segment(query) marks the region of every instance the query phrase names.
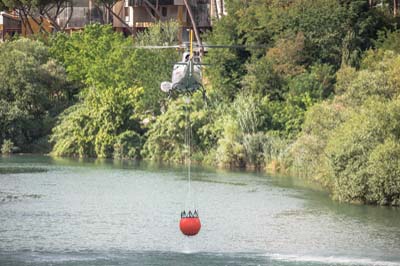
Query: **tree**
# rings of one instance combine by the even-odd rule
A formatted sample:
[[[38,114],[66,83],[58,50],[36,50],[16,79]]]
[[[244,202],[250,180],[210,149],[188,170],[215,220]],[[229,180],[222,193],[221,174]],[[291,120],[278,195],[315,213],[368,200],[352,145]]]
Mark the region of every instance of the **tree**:
[[[378,51],[369,51],[361,65],[363,69],[358,71],[345,65],[338,73],[335,91],[338,93],[334,98],[312,107],[306,114],[306,118],[302,132],[291,148],[290,162],[294,173],[320,182],[329,188],[335,199],[348,202],[358,202],[387,205],[399,205],[399,198],[396,174],[398,170],[398,155],[396,150],[400,142],[399,95],[399,72],[400,57],[392,51]]]
[[[64,31],[68,23],[72,16],[73,2],[72,0],[2,0],[3,6],[11,10],[16,10],[19,15],[23,25],[24,25],[28,32],[32,34],[34,33],[33,28],[32,21],[39,26],[39,31],[42,32],[49,33],[44,26],[45,20],[49,22],[56,31]],[[60,15],[64,12],[66,8],[72,8],[66,23],[62,27],[57,21]]]
[[[48,134],[54,122],[54,117],[66,107],[71,102],[71,86],[66,80],[66,75],[65,70],[52,59],[50,58],[48,48],[38,41],[33,41],[25,39],[5,43],[0,45],[0,60],[8,63],[0,65],[0,143],[5,139],[9,139],[24,152],[32,151],[30,144],[34,143]]]
[[[35,8],[34,12],[30,13],[31,18],[35,20],[38,25],[42,25],[45,19],[47,19],[56,31],[64,32],[68,24],[72,17],[73,13],[74,1],[72,0],[32,0],[33,4]],[[69,9],[69,15],[63,25],[58,22],[58,18],[67,10],[65,9]],[[35,17],[39,14],[38,18]]]
[[[52,140],[54,144],[53,154],[62,156],[131,158],[138,157],[145,139],[144,135],[146,130],[145,121],[151,121],[155,115],[159,114],[161,105],[165,96],[160,92],[159,85],[163,79],[169,79],[171,68],[170,63],[176,60],[177,53],[173,51],[154,51],[139,49],[133,49],[132,39],[126,39],[122,34],[113,32],[111,26],[94,24],[86,27],[83,32],[74,33],[70,36],[59,34],[50,41],[52,54],[65,65],[69,78],[73,81],[81,85],[80,101],[74,106],[65,111],[59,119],[59,123],[53,131]],[[177,25],[171,22],[167,24],[158,24],[147,32],[139,34],[135,40],[135,44],[154,44],[165,41],[174,42],[177,30]]]
[[[218,138],[218,129],[213,128],[212,121],[213,123],[215,113],[210,110],[205,110],[203,107],[204,102],[200,94],[196,94],[191,100],[191,104],[186,104],[182,97],[170,102],[167,112],[160,115],[148,125],[149,129],[146,134],[147,139],[143,149],[142,154],[145,158],[157,161],[172,162],[183,162],[187,153],[187,149],[185,141],[187,126],[191,127],[192,134],[191,139],[191,152],[196,156],[202,157],[201,155],[214,147]],[[190,125],[188,124],[190,119]]]
[[[240,88],[241,79],[245,72],[245,63],[249,57],[249,53],[243,49],[218,49],[210,50],[205,58],[205,63],[210,64],[206,69],[207,76],[210,80],[211,84],[216,96],[221,100],[228,101],[232,101],[235,97]],[[235,17],[229,16],[225,16],[214,26],[212,34],[208,35],[206,38],[207,42],[214,44],[234,45],[239,41],[236,28],[236,22]]]
[[[160,89],[160,85],[162,81],[167,81],[171,79],[172,69],[172,64],[178,61],[180,56],[179,52],[174,49],[158,49],[154,50],[144,49],[136,49],[133,46],[130,50],[133,63],[133,68],[137,70],[133,77],[140,86],[144,88],[143,103],[146,108],[147,112],[156,115],[160,114],[161,108],[165,106],[166,95]],[[134,40],[134,46],[159,45],[172,45],[178,43],[178,39],[179,24],[173,21],[169,21],[156,24],[146,31],[142,32],[139,32]]]
[[[367,196],[367,201],[380,204],[381,205],[387,205],[400,206],[400,144],[398,140],[391,139],[387,139],[384,143],[377,146],[371,154],[369,158],[367,171],[369,192]]]
[[[171,79],[172,63],[178,61],[178,52],[174,50],[156,50],[138,49],[134,46],[169,44],[175,43],[177,38],[178,24],[173,22],[157,24],[145,32],[138,34],[134,41],[126,38],[120,33],[115,33],[110,25],[93,24],[85,27],[84,31],[74,33],[70,36],[60,33],[53,37],[50,42],[50,50],[53,56],[65,66],[69,79],[77,83],[82,87],[94,87],[99,89],[114,88],[126,88],[137,86],[144,88],[143,100],[149,113],[159,114],[165,95],[159,90],[160,82]]]
[[[1,0],[0,3],[0,11],[5,11],[7,8],[4,2],[2,1],[4,0]]]
[[[334,131],[329,140],[326,151],[329,164],[330,175],[333,181],[333,191],[334,197],[341,201],[353,201],[366,202],[374,198],[369,196],[371,192],[376,187],[370,185],[380,186],[378,182],[369,180],[378,178],[375,174],[379,175],[379,171],[376,166],[382,165],[383,169],[388,168],[395,172],[397,171],[397,165],[392,164],[392,161],[385,159],[378,163],[376,160],[382,158],[382,145],[390,139],[393,139],[397,145],[399,140],[397,132],[400,132],[400,123],[394,110],[399,110],[399,102],[386,102],[381,99],[377,99],[371,98],[361,108],[351,114],[350,118]],[[396,156],[392,159],[396,160]]]
[[[127,88],[134,85],[134,74],[136,70],[133,65],[130,47],[132,46],[131,40],[124,38],[122,34],[114,32],[110,25],[91,24],[85,27],[84,31],[74,33],[70,36],[60,33],[52,37],[50,41],[50,49],[51,55],[64,65],[70,80],[88,87],[95,87],[101,89],[112,87],[122,87]]]
[[[85,93],[85,97],[77,104],[66,110],[61,116],[57,125],[53,130],[51,140],[54,144],[52,154],[58,156],[94,157],[109,158],[118,153],[121,155],[116,157],[138,157],[141,146],[140,135],[143,133],[140,126],[139,115],[142,111],[140,102],[140,98],[143,92],[142,88],[133,87],[128,89],[122,88],[94,89],[96,88],[87,89]],[[139,139],[139,142],[126,143],[126,139],[131,139],[135,137]]]

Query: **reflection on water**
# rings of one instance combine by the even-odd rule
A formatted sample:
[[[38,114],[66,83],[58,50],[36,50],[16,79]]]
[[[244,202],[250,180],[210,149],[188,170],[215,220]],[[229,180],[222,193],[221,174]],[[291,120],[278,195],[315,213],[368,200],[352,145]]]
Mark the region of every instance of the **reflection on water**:
[[[11,255],[7,254],[4,255],[2,262],[9,266],[25,266],[34,264],[38,266],[45,265],[61,265],[78,266],[83,265],[87,266],[110,265],[121,265],[160,266],[169,265],[173,266],[186,265],[202,265],[206,266],[213,265],[222,266],[229,265],[246,266],[269,265],[284,266],[288,265],[311,266],[327,265],[334,266],[348,265],[357,266],[397,266],[399,263],[387,261],[378,261],[369,259],[345,257],[298,256],[292,255],[252,253],[220,253],[192,252],[188,251],[178,252],[151,251],[137,252],[128,252],[114,251],[105,253],[103,252],[86,251],[82,252],[67,252],[59,253],[37,252],[27,252],[15,253]]]
[[[8,174],[27,173],[35,173],[46,172],[47,170],[43,168],[31,167],[0,167],[0,175],[3,174]]]
[[[35,194],[17,194],[0,191],[0,204],[2,203],[6,203],[8,202],[21,200],[29,198],[37,199],[41,197],[41,195]]]
[[[182,237],[178,226],[181,208],[186,196],[187,183],[184,167],[133,162],[124,162],[108,160],[81,160],[33,156],[15,156],[0,159],[0,169],[33,169],[33,171],[9,171],[0,175],[0,265],[213,265],[400,265],[400,209],[342,204],[331,201],[324,191],[313,189],[296,179],[271,177],[243,172],[233,172],[195,167],[193,171],[193,185],[196,190],[203,227],[199,235],[192,238]]]

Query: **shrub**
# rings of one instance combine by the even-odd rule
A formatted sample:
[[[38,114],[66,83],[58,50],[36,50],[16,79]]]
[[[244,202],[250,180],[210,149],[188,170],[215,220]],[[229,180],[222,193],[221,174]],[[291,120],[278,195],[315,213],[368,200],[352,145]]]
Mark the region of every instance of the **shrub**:
[[[142,143],[141,136],[135,132],[133,131],[125,131],[116,137],[116,141],[113,147],[114,152],[113,153],[113,157],[116,159],[139,159],[140,155],[140,151],[142,147]]]
[[[0,65],[0,143],[4,139],[9,139],[16,145],[21,148],[22,152],[32,152],[38,150],[29,150],[35,147],[30,144],[50,133],[56,117],[61,111],[67,107],[71,99],[70,91],[71,89],[70,85],[66,80],[66,75],[64,69],[57,62],[50,58],[48,49],[42,42],[25,39],[19,39],[19,40],[6,42],[0,45],[0,62],[7,62]]]
[[[9,154],[13,153],[13,151],[15,148],[14,144],[11,140],[7,139],[3,142],[1,149],[1,153],[4,154]]]
[[[368,180],[368,188],[367,201],[373,203],[377,203],[381,205],[387,205],[400,206],[400,144],[398,140],[388,139],[384,143],[377,146],[372,152],[369,158],[367,170]]]
[[[114,88],[100,90],[92,89],[87,90],[84,99],[79,103],[66,110],[61,116],[58,124],[53,130],[53,134],[50,140],[55,144],[52,153],[57,156],[69,156],[109,158],[113,156],[114,146],[125,131],[134,131],[138,133],[143,133],[139,123],[140,115],[142,112],[140,98],[143,92],[143,88],[135,88],[126,89],[112,89]]]
[[[265,163],[264,152],[264,143],[265,145],[267,139],[264,132],[260,131],[252,134],[245,134],[243,137],[243,146],[245,151],[245,155],[246,161],[247,163],[256,167],[257,168],[261,167]]]
[[[242,134],[238,123],[232,116],[227,116],[224,120],[224,127],[222,135],[218,142],[218,147],[216,153],[216,158],[220,165],[228,165],[232,167],[245,167],[245,148],[241,142]]]
[[[351,201],[364,202],[368,201],[369,188],[368,183],[370,176],[368,169],[370,154],[380,145],[384,143],[387,139],[396,138],[400,129],[400,121],[396,116],[394,110],[399,109],[399,101],[390,103],[375,99],[370,99],[359,109],[353,112],[347,121],[336,129],[329,139],[326,151],[329,167],[330,176],[333,181],[333,191],[334,197],[341,201]],[[372,158],[376,158],[381,153],[377,152]],[[397,169],[392,169],[395,173]]]

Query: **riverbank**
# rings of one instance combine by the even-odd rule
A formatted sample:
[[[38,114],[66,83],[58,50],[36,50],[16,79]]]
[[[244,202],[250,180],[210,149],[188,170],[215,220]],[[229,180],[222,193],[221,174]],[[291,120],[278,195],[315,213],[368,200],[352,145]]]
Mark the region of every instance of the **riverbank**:
[[[0,158],[6,159],[12,162],[19,162],[19,157],[24,158],[29,158],[29,161],[36,161],[40,162],[42,158],[49,158],[47,159],[61,165],[69,165],[74,162],[78,164],[83,163],[87,163],[97,165],[113,165],[116,167],[133,167],[142,165],[146,168],[149,167],[150,169],[153,167],[166,169],[171,168],[179,170],[184,174],[187,170],[187,165],[183,162],[179,163],[175,162],[156,162],[149,160],[114,159],[100,158],[59,157],[49,155],[51,154],[30,153],[19,153],[15,154],[0,155]],[[233,173],[254,174],[265,176],[274,176],[276,180],[282,179],[284,184],[285,180],[292,179],[291,183],[296,184],[300,187],[311,188],[315,191],[319,191],[328,194],[331,192],[322,184],[320,182],[302,177],[290,175],[288,172],[277,171],[272,168],[251,166],[243,168],[229,166],[204,164],[198,161],[192,161],[191,166],[192,169],[204,169],[208,171],[221,171],[226,173],[233,172]],[[35,172],[45,172],[46,170],[42,168],[25,166],[4,167],[0,165],[0,174],[34,173]]]
[[[110,25],[90,24],[83,30],[69,35],[60,33],[39,40],[19,38],[0,45],[0,58],[9,63],[0,68],[0,94],[3,108],[0,112],[0,143],[5,152],[13,151],[12,143],[21,152],[29,152],[29,146],[33,143],[51,144],[51,154],[55,156],[127,159],[144,159],[159,162],[183,162],[190,146],[193,159],[207,165],[228,165],[232,167],[250,167],[255,166],[321,183],[337,201],[392,206],[400,205],[400,93],[400,32],[396,30],[399,18],[379,7],[365,1],[293,0],[289,6],[250,2],[245,5],[227,4],[228,14],[213,24],[213,31],[203,35],[207,43],[214,45],[236,44],[229,48],[210,49],[200,60],[208,66],[201,70],[207,95],[206,102],[200,93],[193,93],[188,102],[180,92],[168,98],[160,89],[160,83],[171,78],[171,62],[178,62],[182,56],[176,49],[134,49],[127,54],[127,47],[148,45],[153,46],[176,44],[179,24],[172,22],[160,23],[137,35],[133,40],[115,32]]]

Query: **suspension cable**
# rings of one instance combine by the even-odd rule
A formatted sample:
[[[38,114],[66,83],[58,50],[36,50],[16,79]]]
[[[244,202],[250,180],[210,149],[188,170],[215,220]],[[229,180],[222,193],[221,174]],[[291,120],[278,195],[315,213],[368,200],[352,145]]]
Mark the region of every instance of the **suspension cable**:
[[[186,145],[185,160],[187,165],[188,177],[188,190],[189,198],[191,195],[191,148],[192,130],[190,118],[190,98],[188,95],[186,99],[185,97],[186,107],[185,136],[185,147]]]

